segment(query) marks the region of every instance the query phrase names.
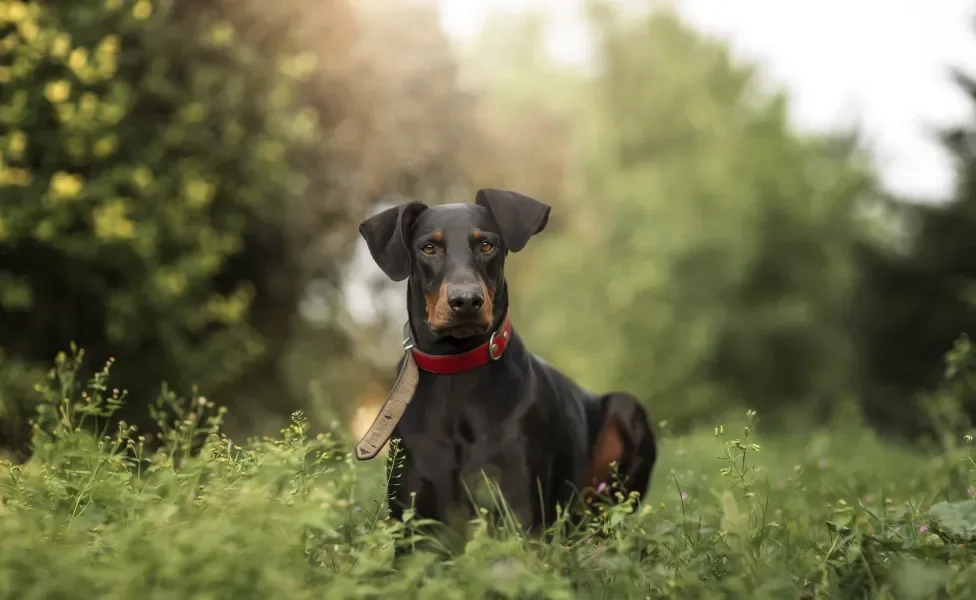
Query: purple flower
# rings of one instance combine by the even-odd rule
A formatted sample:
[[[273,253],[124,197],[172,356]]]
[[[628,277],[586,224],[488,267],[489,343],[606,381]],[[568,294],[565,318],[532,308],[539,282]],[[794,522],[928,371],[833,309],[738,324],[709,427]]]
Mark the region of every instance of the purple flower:
[[[919,533],[922,534],[926,533],[928,531],[928,527],[923,525],[919,529]]]
[[[900,533],[901,530],[901,526],[896,526],[895,528],[895,532],[898,533]]]
[[[969,495],[974,496],[972,495],[976,495],[976,490],[973,489],[975,488],[970,487],[968,490]]]
[[[688,493],[683,491],[682,493],[681,491],[681,500],[684,501],[688,499]]]
[[[607,486],[605,482],[601,482],[596,489],[597,493],[601,493],[605,490]]]

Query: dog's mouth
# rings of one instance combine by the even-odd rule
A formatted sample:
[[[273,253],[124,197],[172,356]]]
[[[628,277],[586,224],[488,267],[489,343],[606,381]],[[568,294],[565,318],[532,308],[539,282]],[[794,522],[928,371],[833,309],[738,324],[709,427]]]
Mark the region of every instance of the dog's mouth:
[[[490,325],[486,325],[478,322],[464,322],[444,325],[437,325],[429,324],[431,330],[437,337],[442,338],[448,337],[458,339],[466,339],[487,333],[490,329]]]

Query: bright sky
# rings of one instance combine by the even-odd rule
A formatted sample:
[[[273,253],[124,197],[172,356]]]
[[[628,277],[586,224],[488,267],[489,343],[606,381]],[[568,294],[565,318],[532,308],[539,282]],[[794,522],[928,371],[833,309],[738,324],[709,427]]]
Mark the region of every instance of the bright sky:
[[[875,152],[884,180],[893,191],[915,197],[944,197],[950,193],[953,179],[948,158],[932,139],[932,128],[969,119],[970,105],[948,78],[948,67],[960,67],[976,76],[976,0],[673,0],[679,11],[698,29],[730,40],[735,55],[758,63],[771,81],[786,88],[792,97],[793,120],[799,128],[819,130],[859,124]],[[442,12],[442,26],[460,42],[476,35],[488,12],[541,9],[555,18],[548,45],[554,58],[571,62],[585,61],[590,45],[580,18],[582,0],[436,0]]]

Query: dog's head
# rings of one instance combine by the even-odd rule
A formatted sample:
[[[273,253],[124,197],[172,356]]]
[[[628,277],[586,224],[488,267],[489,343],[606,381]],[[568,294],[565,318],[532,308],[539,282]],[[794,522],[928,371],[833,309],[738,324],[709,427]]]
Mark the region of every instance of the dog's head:
[[[377,264],[394,282],[409,278],[425,297],[427,325],[437,337],[465,338],[485,333],[491,329],[495,317],[493,309],[496,292],[503,286],[505,258],[508,252],[519,252],[531,237],[545,229],[551,207],[527,196],[511,191],[486,189],[478,191],[475,204],[450,204],[431,207],[419,202],[409,202],[385,210],[363,221],[358,228]]]

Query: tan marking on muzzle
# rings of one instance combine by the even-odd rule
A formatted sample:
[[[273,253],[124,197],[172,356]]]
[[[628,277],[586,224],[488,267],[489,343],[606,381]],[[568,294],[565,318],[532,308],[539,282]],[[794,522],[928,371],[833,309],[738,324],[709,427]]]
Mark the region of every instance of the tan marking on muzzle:
[[[487,328],[490,328],[494,320],[493,308],[494,294],[493,290],[490,290],[484,281],[479,279],[479,283],[482,289],[484,301],[480,312],[478,320],[480,324]]]
[[[428,324],[433,328],[437,329],[449,326],[453,319],[453,313],[447,301],[447,283],[442,283],[436,292],[429,293],[425,294],[426,315]]]

